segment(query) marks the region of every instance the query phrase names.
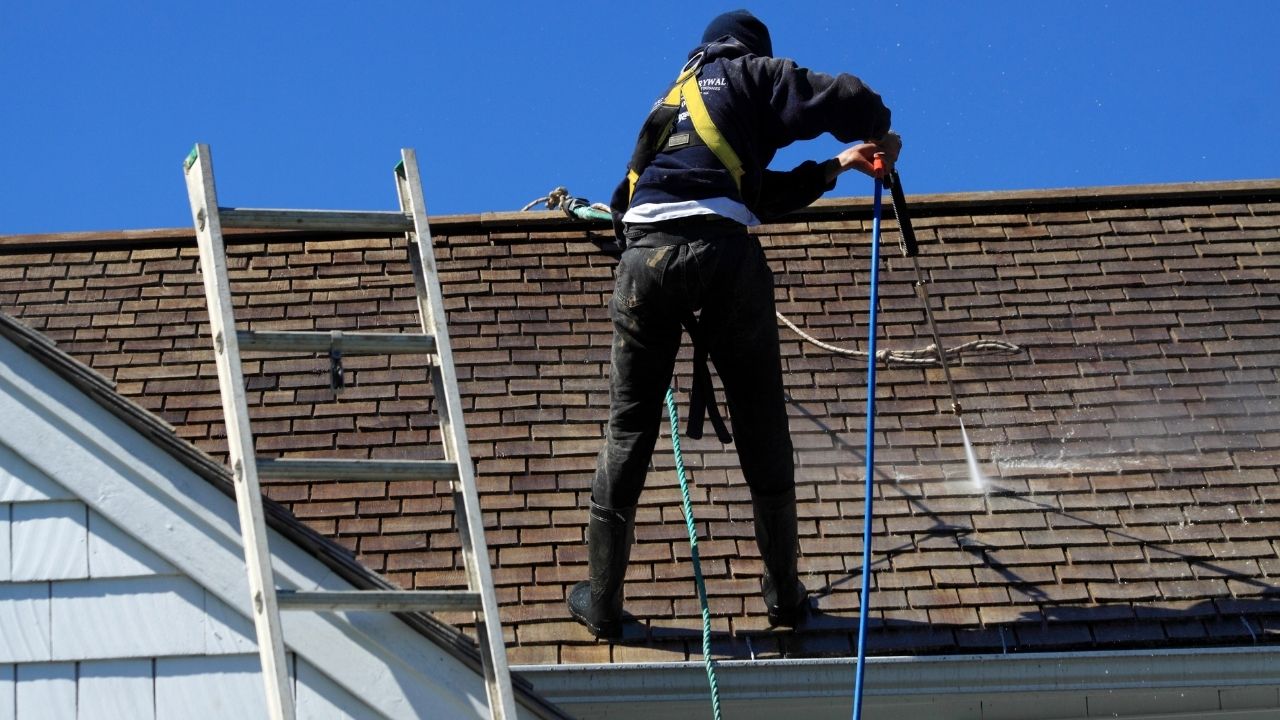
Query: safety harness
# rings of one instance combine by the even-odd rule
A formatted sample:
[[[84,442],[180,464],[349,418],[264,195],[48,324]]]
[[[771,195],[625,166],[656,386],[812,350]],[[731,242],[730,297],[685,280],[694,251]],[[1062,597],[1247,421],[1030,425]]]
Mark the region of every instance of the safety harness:
[[[713,122],[705,104],[698,81],[698,75],[703,66],[704,53],[699,52],[688,61],[664,97],[655,107],[646,120],[629,164],[627,177],[628,203],[634,195],[635,187],[640,176],[660,151],[695,145],[706,145],[728,171],[740,193],[744,171],[740,159]],[[688,111],[695,133],[673,133],[682,103]]]
[[[698,76],[703,66],[704,52],[690,58],[664,97],[653,109],[644,124],[628,167],[625,202],[615,194],[614,208],[629,206],[640,176],[660,152],[699,145],[705,145],[729,172],[740,195],[744,171],[740,158],[711,119],[701,92]],[[732,442],[732,437],[718,409],[708,361],[706,330],[693,312],[687,312],[681,320],[693,344],[693,379],[686,435],[694,440],[703,437],[703,420],[709,418],[719,440],[727,444]],[[682,105],[688,111],[694,132],[674,133]]]

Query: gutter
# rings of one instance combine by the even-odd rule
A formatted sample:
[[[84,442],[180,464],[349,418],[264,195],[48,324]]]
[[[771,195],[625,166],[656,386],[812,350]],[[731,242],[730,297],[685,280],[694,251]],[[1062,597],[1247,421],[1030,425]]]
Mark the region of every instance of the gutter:
[[[1266,707],[1280,707],[1280,646],[1214,648],[869,658],[865,696],[871,705],[898,705],[906,701],[970,705],[1016,695],[1032,703],[1039,695],[1069,693],[1072,697],[1105,696],[1113,703],[1127,692],[1148,699],[1166,689],[1183,698],[1183,709],[1189,709],[1197,689],[1216,696],[1225,688],[1255,688],[1274,702]],[[581,717],[597,717],[590,710],[608,704],[604,717],[630,717],[617,708],[631,702],[646,708],[650,718],[664,705],[710,705],[704,666],[701,662],[527,665],[512,668],[532,683],[539,694]],[[763,716],[804,703],[844,708],[852,703],[855,658],[728,660],[716,663],[722,701],[747,705]],[[1162,710],[1149,702],[1142,702],[1143,714]],[[1028,705],[1026,718],[1041,717]],[[1055,713],[1043,717],[1065,717]]]

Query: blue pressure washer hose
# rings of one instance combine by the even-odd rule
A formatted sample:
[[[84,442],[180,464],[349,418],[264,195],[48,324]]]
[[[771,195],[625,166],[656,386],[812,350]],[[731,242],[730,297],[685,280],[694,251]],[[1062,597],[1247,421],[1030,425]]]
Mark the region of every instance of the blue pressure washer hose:
[[[870,582],[872,571],[871,565],[874,450],[875,444],[874,428],[876,383],[876,353],[879,253],[882,207],[882,181],[877,174],[874,185],[869,314],[869,332],[866,416],[865,470],[866,474],[865,489],[861,589],[860,595],[856,669],[852,720],[860,720],[866,659],[866,639],[869,610]],[[875,168],[881,175],[884,169],[882,159],[877,154]]]

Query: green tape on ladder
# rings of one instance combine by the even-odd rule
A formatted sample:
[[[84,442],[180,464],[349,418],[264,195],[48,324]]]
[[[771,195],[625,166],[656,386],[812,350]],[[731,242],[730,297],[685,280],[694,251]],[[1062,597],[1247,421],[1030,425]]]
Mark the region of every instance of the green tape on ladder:
[[[196,161],[198,157],[198,145],[193,147],[189,154],[184,161],[184,172],[189,171]]]

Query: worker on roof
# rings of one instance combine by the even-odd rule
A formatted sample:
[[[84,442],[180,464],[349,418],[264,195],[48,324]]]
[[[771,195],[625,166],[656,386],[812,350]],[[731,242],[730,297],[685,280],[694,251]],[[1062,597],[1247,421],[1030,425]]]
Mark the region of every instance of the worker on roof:
[[[891,168],[902,141],[890,129],[890,113],[877,94],[852,75],[831,76],[802,68],[790,59],[774,58],[768,28],[748,11],[740,10],[714,17],[678,79],[645,121],[625,179],[612,198],[616,230],[625,244],[609,309],[613,325],[609,420],[593,483],[588,530],[589,579],[574,586],[567,601],[572,615],[598,637],[618,638],[623,628],[622,585],[630,553],[636,509],[659,430],[663,396],[672,376],[683,325],[689,329],[696,353],[689,436],[700,437],[704,407],[723,440],[730,440],[715,409],[709,373],[697,369],[709,355],[720,375],[732,421],[741,468],[752,495],[756,540],[764,562],[762,591],[770,625],[794,627],[808,614],[808,594],[797,573],[798,544],[793,455],[782,378],[772,276],[758,240],[746,228],[808,205],[834,186],[837,175],[853,168],[871,176],[874,155],[882,153]],[[808,161],[785,173],[766,170],[777,149],[828,132],[852,146],[823,163]]]

